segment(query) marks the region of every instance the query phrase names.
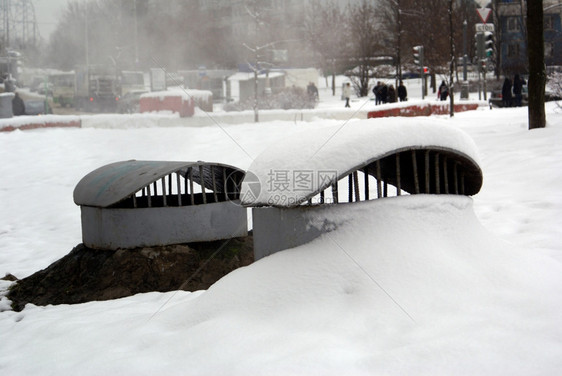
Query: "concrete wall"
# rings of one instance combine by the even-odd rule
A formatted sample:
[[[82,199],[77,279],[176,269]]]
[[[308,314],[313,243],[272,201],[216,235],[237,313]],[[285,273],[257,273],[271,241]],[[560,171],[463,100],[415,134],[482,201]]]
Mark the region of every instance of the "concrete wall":
[[[247,213],[246,208],[241,207],[238,201],[231,201],[200,205],[177,207],[123,209],[112,209],[82,206],[81,211],[83,244],[91,248],[106,249],[131,248],[216,240],[247,236]]]
[[[304,206],[293,208],[276,208],[272,207],[254,208],[252,210],[254,253],[255,260],[259,259],[280,251],[298,246],[309,242],[323,234],[334,230],[338,224],[330,217],[330,211],[331,205],[320,205],[318,206]]]

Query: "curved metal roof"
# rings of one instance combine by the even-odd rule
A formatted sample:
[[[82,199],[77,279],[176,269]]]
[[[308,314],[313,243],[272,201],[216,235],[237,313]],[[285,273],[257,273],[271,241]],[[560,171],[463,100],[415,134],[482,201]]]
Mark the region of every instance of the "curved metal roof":
[[[82,178],[76,186],[73,194],[74,202],[78,205],[100,207],[109,207],[127,198],[148,185],[174,172],[185,176],[188,172],[189,168],[193,168],[192,175],[197,183],[201,182],[198,166],[202,166],[204,186],[208,189],[213,189],[213,174],[216,187],[223,187],[224,173],[220,170],[225,169],[227,177],[235,174],[241,180],[244,175],[244,171],[230,165],[205,162],[146,161],[130,160],[113,163],[103,166],[91,172]]]
[[[465,195],[474,195],[480,190],[483,179],[474,142],[466,133],[438,119],[403,118],[393,119],[384,118],[358,121],[334,127],[329,127],[302,132],[268,148],[256,158],[248,170],[242,185],[241,199],[244,206],[265,206],[288,207],[297,206],[323,191],[339,180],[355,171],[368,167],[369,174],[373,175],[373,164],[381,160],[382,169],[389,171],[393,155],[413,150],[440,153],[461,167],[466,180]],[[401,179],[401,189],[413,193],[415,184],[413,176],[403,175]],[[306,178],[308,173],[310,185],[301,184],[298,179]],[[392,184],[393,178],[386,173],[387,182]]]

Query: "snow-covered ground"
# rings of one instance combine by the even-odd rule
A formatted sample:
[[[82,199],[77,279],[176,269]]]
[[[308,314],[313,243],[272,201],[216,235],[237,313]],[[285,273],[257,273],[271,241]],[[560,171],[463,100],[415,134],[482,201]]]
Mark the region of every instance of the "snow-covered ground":
[[[485,183],[474,198],[450,196],[404,196],[343,205],[330,209],[341,224],[338,229],[303,246],[272,255],[224,277],[207,291],[140,294],[119,300],[72,305],[37,307],[29,304],[21,313],[12,312],[5,298],[0,301],[0,374],[6,375],[95,375],[99,374],[170,375],[421,375],[553,375],[562,372],[562,242],[560,235],[562,208],[562,110],[550,102],[547,107],[547,128],[527,131],[527,108],[480,110],[434,118],[469,133],[477,146]],[[0,133],[0,274],[11,273],[22,279],[62,257],[81,241],[80,210],[72,201],[72,191],[82,176],[107,163],[130,159],[218,161],[247,169],[259,153],[306,128],[322,132],[344,124],[341,120],[294,121],[214,125],[195,127],[144,127],[52,129]],[[321,109],[340,111],[344,104],[321,88]],[[374,107],[374,103],[355,98],[349,115],[359,108]],[[415,99],[415,81],[410,89],[410,97]],[[6,289],[9,282],[1,281],[0,289]]]

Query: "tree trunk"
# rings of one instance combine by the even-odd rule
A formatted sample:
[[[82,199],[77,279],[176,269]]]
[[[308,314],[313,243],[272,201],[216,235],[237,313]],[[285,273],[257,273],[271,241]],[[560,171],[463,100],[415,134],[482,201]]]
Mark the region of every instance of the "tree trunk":
[[[454,78],[455,62],[456,64],[455,57],[456,54],[455,49],[454,35],[453,18],[453,0],[449,0],[449,20],[450,42],[450,66],[449,71],[450,75],[449,79],[450,83],[449,95],[450,101],[450,117],[454,117],[454,99],[455,91]]]
[[[543,0],[535,0],[527,2],[527,38],[529,69],[528,96],[528,111],[529,129],[542,128],[546,127],[545,102],[545,95],[546,73],[544,55],[543,5]]]

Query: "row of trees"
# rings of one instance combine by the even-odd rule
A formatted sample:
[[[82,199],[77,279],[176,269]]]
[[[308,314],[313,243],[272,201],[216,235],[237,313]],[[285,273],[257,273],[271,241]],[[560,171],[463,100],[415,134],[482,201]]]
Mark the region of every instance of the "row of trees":
[[[462,52],[462,48],[454,48],[463,44],[463,25],[466,20],[468,30],[474,30],[474,25],[477,21],[476,4],[470,1],[432,0],[380,0],[376,2],[364,2],[344,8],[339,8],[333,3],[315,0],[312,5],[314,12],[310,12],[307,27],[307,36],[311,46],[320,58],[318,60],[325,72],[340,72],[355,67],[353,79],[359,95],[366,96],[372,67],[377,64],[376,58],[390,57],[394,62],[397,79],[402,76],[403,68],[416,69],[413,65],[412,46],[424,45],[424,63],[432,73],[440,75],[448,81],[448,74],[456,68],[455,50]],[[468,47],[470,56],[474,55],[474,48],[469,39]]]
[[[411,62],[411,46],[423,43],[426,53],[426,65],[440,73],[449,60],[448,0],[400,0],[356,1],[343,6],[337,1],[310,0],[303,14],[280,18],[277,13],[284,11],[269,5],[268,1],[248,0],[208,11],[198,0],[173,1],[135,0],[71,0],[61,16],[57,27],[46,46],[41,63],[67,70],[79,63],[115,61],[126,67],[143,67],[154,66],[154,60],[171,69],[203,65],[231,68],[247,59],[242,45],[248,44],[253,27],[249,21],[247,34],[233,33],[233,25],[228,24],[229,12],[250,12],[260,7],[266,27],[261,31],[261,39],[269,38],[276,48],[288,48],[291,62],[295,65],[316,64],[328,72],[341,72],[352,67],[365,67],[372,63],[372,58],[378,56],[393,56],[399,70],[403,63]],[[455,2],[454,17],[454,43],[462,42],[462,22],[467,19],[470,27],[476,20],[473,2]],[[310,61],[311,54],[302,51],[313,52],[316,59]]]
[[[38,65],[68,70],[78,64],[111,63],[123,69],[142,69],[159,66],[172,70],[181,69],[194,69],[201,65],[220,68],[236,68],[239,63],[247,63],[257,69],[276,66],[279,62],[272,59],[271,50],[287,50],[290,54],[287,64],[294,66],[316,66],[333,75],[350,71],[358,94],[362,96],[368,95],[369,83],[378,60],[390,57],[395,67],[397,80],[403,69],[412,69],[412,46],[424,45],[424,63],[431,71],[451,83],[456,72],[456,62],[462,51],[464,22],[471,37],[477,18],[475,2],[467,0],[349,0],[345,6],[338,0],[310,0],[306,2],[251,0],[213,2],[211,7],[198,0],[70,0],[40,58],[34,58]],[[246,13],[249,17],[236,19],[244,25],[231,25],[234,13]],[[474,56],[474,44],[468,38],[468,56]]]

